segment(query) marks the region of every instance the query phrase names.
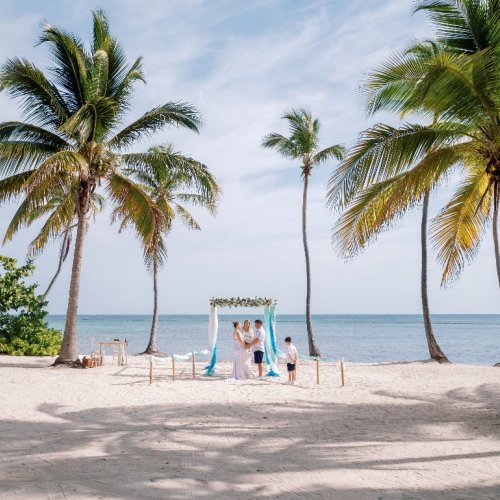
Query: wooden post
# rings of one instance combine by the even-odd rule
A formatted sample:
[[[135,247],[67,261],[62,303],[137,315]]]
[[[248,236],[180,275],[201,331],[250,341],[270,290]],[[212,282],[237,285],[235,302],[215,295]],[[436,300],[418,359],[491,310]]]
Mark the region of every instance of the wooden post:
[[[193,350],[192,353],[192,375],[194,380],[196,377],[195,359],[195,354]]]
[[[316,358],[316,375],[317,383],[319,386],[320,382],[320,371],[319,358]]]
[[[176,376],[175,359],[174,354],[172,354],[172,380],[174,381],[176,380]]]
[[[340,368],[341,381],[341,385],[343,388],[345,384],[344,369],[344,362],[342,358],[341,357]]]
[[[149,381],[150,385],[152,384],[153,380],[153,359],[151,355],[150,362],[149,377]]]

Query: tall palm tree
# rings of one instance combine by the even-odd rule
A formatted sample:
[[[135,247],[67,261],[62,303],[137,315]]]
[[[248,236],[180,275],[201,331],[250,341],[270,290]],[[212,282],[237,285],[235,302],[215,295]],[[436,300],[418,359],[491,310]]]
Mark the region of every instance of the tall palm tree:
[[[146,265],[153,275],[154,306],[150,337],[145,353],[150,354],[157,354],[158,300],[158,272],[165,262],[167,255],[165,238],[171,230],[174,221],[178,218],[191,229],[200,230],[200,226],[185,206],[185,203],[205,208],[214,215],[220,190],[216,180],[205,165],[174,150],[172,145],[151,148],[148,160],[132,166],[126,171],[127,175],[137,182],[132,190],[125,186],[113,185],[111,195],[114,201],[113,219],[120,221],[120,231],[130,226],[138,238],[143,250],[143,254]]]
[[[91,44],[87,48],[78,37],[61,29],[47,25],[42,29],[40,44],[48,45],[53,63],[48,75],[27,60],[9,59],[0,70],[0,88],[19,101],[21,110],[26,121],[0,123],[0,179],[4,180],[2,197],[16,196],[21,192],[28,194],[33,211],[43,205],[55,190],[75,188],[75,203],[77,224],[65,328],[61,350],[55,363],[78,364],[76,325],[81,271],[85,236],[89,225],[88,217],[93,193],[102,185],[106,186],[111,197],[117,185],[133,189],[135,183],[126,175],[126,169],[147,161],[152,153],[127,153],[126,150],[140,140],[170,125],[181,126],[196,132],[200,124],[200,115],[194,107],[184,102],[171,102],[155,107],[130,124],[120,129],[125,112],[131,107],[133,84],[138,81],[144,81],[141,58],[128,65],[123,48],[111,34],[106,16],[102,11],[94,11],[93,16],[93,35]]]
[[[344,150],[341,145],[335,145],[319,150],[319,136],[320,124],[319,120],[313,118],[310,112],[304,109],[293,109],[283,114],[281,118],[288,121],[290,135],[286,137],[277,133],[271,133],[263,138],[263,147],[273,149],[286,158],[293,160],[300,160],[302,163],[300,167],[303,180],[302,217],[302,233],[306,267],[306,322],[310,356],[321,356],[313,333],[311,317],[311,278],[310,259],[307,238],[307,205],[309,178],[314,167],[333,158],[340,160],[343,156]]]
[[[365,85],[369,114],[383,109],[424,117],[441,117],[428,126],[405,124],[397,128],[379,124],[364,132],[330,182],[329,201],[332,207],[347,209],[337,224],[334,240],[343,254],[350,256],[415,204],[424,200],[424,214],[422,222],[422,300],[429,350],[433,359],[442,360],[429,321],[426,282],[426,241],[427,207],[429,192],[453,171],[462,173],[462,184],[450,203],[442,210],[432,225],[433,236],[443,268],[443,284],[457,277],[466,263],[474,257],[493,205],[494,235],[496,230],[495,217],[498,207],[495,198],[500,178],[500,169],[496,167],[499,148],[498,36],[500,25],[499,2],[467,0],[417,1],[417,10],[427,10],[437,30],[436,40],[417,44],[401,53],[397,53],[369,75]],[[500,263],[497,258],[497,273]]]

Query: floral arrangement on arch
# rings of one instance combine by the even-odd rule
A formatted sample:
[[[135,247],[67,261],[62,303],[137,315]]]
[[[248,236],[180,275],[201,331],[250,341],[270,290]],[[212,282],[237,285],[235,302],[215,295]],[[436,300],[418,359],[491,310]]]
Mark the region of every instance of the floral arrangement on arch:
[[[213,297],[210,301],[210,306],[225,307],[254,307],[271,306],[277,304],[277,300],[271,297]]]

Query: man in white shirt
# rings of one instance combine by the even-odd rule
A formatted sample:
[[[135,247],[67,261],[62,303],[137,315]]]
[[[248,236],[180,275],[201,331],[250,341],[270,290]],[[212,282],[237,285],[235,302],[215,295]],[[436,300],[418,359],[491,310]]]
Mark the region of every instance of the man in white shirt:
[[[262,321],[259,319],[255,321],[255,328],[254,337],[252,341],[248,344],[248,347],[253,347],[254,361],[258,368],[258,376],[261,377],[263,376],[263,367],[264,349],[265,337],[266,333],[262,325]]]

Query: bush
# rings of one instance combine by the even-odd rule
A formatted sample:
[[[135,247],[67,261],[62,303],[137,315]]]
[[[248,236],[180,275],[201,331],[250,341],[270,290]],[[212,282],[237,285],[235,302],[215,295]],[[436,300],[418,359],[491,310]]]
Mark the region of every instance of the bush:
[[[17,267],[16,259],[0,256],[0,266],[4,268],[4,273],[0,274],[0,354],[41,356],[46,355],[54,356],[58,354],[61,344],[61,331],[49,328],[44,320],[48,313],[45,309],[48,303],[43,296],[36,294],[37,284],[27,285],[24,280],[33,274],[35,267],[30,260],[23,267]]]

